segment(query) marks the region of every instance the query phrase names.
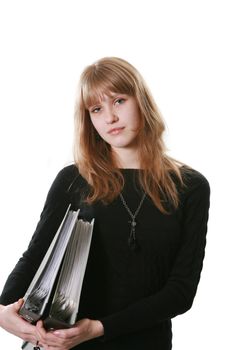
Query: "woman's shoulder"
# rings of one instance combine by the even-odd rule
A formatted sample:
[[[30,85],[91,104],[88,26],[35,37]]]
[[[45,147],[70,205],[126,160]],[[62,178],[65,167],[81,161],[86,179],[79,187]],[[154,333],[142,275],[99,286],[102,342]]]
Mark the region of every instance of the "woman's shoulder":
[[[82,187],[86,186],[86,181],[81,175],[79,171],[77,166],[73,163],[74,164],[67,165],[60,170],[57,175],[54,181],[56,183],[61,187],[68,193],[70,193],[74,191],[78,188],[82,188]]]
[[[58,190],[64,192],[70,191],[69,190],[70,186],[72,186],[72,183],[76,181],[79,177],[80,176],[77,168],[74,163],[70,165],[64,166],[62,169],[61,168],[55,177],[55,178],[53,181],[51,189],[54,190]]]
[[[72,164],[64,166],[58,173],[57,176],[58,177],[66,179],[69,179],[80,175],[78,169],[76,165],[72,163]]]
[[[199,171],[193,168],[186,166],[182,166],[180,170],[184,185],[183,188],[184,192],[188,193],[194,191],[198,191],[199,188],[202,191],[210,192],[210,186],[209,182],[205,176]]]

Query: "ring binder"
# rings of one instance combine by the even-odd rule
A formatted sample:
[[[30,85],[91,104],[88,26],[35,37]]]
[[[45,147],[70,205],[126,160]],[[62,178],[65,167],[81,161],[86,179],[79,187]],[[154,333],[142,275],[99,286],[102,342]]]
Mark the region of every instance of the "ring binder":
[[[35,324],[39,319],[43,319],[45,328],[48,329],[68,328],[74,325],[77,317],[82,286],[89,254],[94,223],[94,219],[90,222],[78,218],[79,210],[75,211],[70,210],[71,205],[69,205],[64,217],[27,291],[24,297],[24,303],[18,313],[30,323]],[[29,347],[30,343],[24,342],[21,348],[26,350],[33,349],[35,350],[35,346]]]

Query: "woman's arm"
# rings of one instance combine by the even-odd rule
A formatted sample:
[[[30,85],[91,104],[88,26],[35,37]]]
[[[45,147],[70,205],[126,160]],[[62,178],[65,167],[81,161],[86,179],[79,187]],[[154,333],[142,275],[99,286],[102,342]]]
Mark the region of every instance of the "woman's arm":
[[[75,166],[70,166],[61,170],[56,177],[48,193],[43,210],[42,211],[39,222],[34,233],[27,249],[22,256],[9,276],[6,282],[0,298],[0,304],[6,305],[10,304],[23,297],[42,260],[57,230],[71,200],[68,189],[77,174]]]
[[[76,167],[72,166],[68,166],[60,171],[54,181],[49,191],[41,214],[40,219],[27,250],[20,259],[6,281],[3,291],[0,297],[0,326],[7,331],[31,343],[35,344],[38,339],[36,335],[36,326],[33,326],[18,315],[18,312],[23,303],[23,298],[16,302],[15,301],[23,297],[43,258],[57,230],[70,202],[69,188],[72,182],[77,175]]]

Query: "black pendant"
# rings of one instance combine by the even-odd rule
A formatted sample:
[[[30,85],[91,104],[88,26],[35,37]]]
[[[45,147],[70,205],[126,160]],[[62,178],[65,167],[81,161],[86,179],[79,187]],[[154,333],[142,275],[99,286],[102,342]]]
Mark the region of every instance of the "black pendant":
[[[133,218],[133,221],[130,222],[131,226],[130,237],[129,235],[128,244],[129,248],[134,251],[139,250],[139,245],[137,241],[135,231],[136,222]]]

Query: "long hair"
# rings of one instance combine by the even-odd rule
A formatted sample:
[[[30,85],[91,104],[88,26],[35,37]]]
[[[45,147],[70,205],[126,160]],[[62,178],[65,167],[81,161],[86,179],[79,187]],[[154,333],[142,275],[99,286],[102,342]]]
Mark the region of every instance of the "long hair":
[[[100,138],[92,124],[89,113],[88,108],[102,99],[104,94],[115,93],[120,93],[129,95],[135,97],[139,108],[141,119],[141,127],[138,135],[139,145],[139,152],[140,168],[144,170],[139,173],[139,179],[141,186],[157,207],[162,213],[167,213],[164,203],[164,197],[177,209],[179,202],[177,186],[177,179],[182,185],[181,163],[166,155],[166,148],[162,137],[165,127],[162,117],[154,100],[144,80],[138,71],[131,64],[124,60],[116,57],[107,57],[99,60],[85,69],[81,75],[79,83],[75,108],[74,161],[80,173],[86,180],[90,187],[90,192],[86,199],[89,204],[99,200],[105,203],[109,203],[117,197],[122,190],[124,185],[124,178],[121,172],[117,167],[111,151],[110,145]]]

